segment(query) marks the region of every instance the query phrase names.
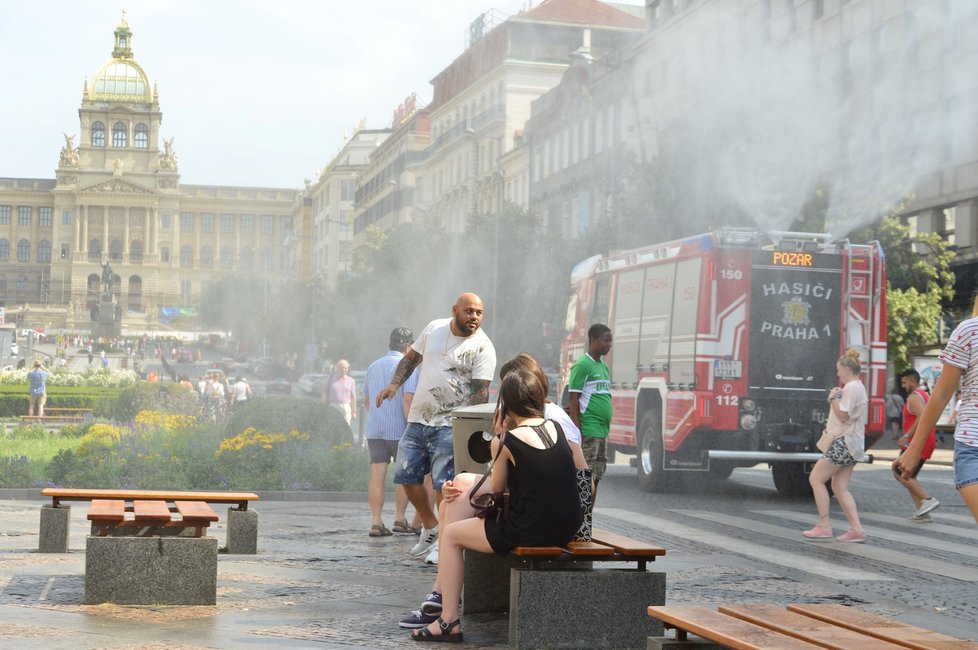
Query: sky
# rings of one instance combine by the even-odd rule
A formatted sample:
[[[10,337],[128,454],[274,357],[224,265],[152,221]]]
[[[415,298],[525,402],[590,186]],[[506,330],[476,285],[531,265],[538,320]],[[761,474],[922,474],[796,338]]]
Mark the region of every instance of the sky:
[[[0,130],[0,177],[53,179],[65,133],[78,135],[83,83],[111,58],[115,30],[124,11],[132,33],[134,59],[158,85],[163,138],[173,138],[182,183],[299,188],[334,156],[363,117],[367,128],[387,128],[395,108],[414,92],[421,106],[432,99],[430,80],[465,50],[468,23],[493,8],[505,17],[541,3],[537,0],[429,0],[414,2],[382,0],[131,0],[127,3],[98,0],[33,0],[0,3],[0,60],[4,61]]]

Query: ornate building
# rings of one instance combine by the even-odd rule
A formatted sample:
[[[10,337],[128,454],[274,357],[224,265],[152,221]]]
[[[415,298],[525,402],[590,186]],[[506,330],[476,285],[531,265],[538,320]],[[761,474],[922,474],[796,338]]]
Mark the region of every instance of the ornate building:
[[[284,245],[293,228],[292,206],[299,192],[282,188],[182,185],[173,137],[161,139],[162,114],[157,90],[133,56],[131,31],[124,17],[114,32],[113,57],[96,72],[90,84],[86,79],[79,114],[79,135],[65,134],[55,179],[0,179],[0,300],[9,313],[28,304],[35,310],[46,310],[52,326],[87,328],[90,307],[96,302],[104,264],[112,265],[114,301],[121,306],[124,324],[139,330],[195,312],[205,286],[232,272],[282,277],[288,265]]]

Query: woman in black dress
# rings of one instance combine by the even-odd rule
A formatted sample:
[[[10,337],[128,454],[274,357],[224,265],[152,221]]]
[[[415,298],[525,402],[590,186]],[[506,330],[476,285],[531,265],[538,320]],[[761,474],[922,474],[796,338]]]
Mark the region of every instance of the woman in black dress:
[[[543,417],[547,386],[540,381],[537,374],[525,369],[518,369],[506,375],[500,387],[500,407],[495,417],[496,432],[508,431],[502,449],[487,481],[494,492],[510,491],[508,516],[497,523],[495,519],[466,518],[446,525],[441,532],[437,583],[442,587],[442,613],[437,621],[412,633],[412,638],[419,641],[462,641],[462,630],[458,615],[464,571],[463,549],[507,555],[515,546],[560,546],[570,541],[580,526],[582,514],[579,502],[573,454],[559,426]],[[493,457],[499,450],[499,437],[492,441]]]

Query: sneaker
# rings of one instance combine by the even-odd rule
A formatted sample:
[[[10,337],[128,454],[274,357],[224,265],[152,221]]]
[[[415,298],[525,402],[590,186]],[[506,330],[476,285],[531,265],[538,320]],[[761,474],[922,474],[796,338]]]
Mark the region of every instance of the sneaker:
[[[429,564],[438,565],[438,558],[439,554],[437,541],[425,558],[425,563]]]
[[[834,538],[832,528],[828,527],[822,527],[817,525],[810,529],[802,532],[803,536],[809,539],[821,540]]]
[[[438,532],[437,524],[433,529],[422,528],[419,542],[411,549],[410,554],[415,557],[421,557],[427,555],[437,540]]]
[[[915,513],[918,517],[926,515],[938,508],[941,504],[936,498],[930,497],[925,499]]]
[[[850,530],[846,533],[835,538],[837,542],[852,543],[862,543],[866,541],[867,537],[864,532],[858,532]]]
[[[401,628],[412,629],[416,629],[425,627],[438,620],[440,614],[431,615],[427,615],[418,610],[410,612],[412,613],[398,623]]]
[[[926,514],[922,516],[918,516],[914,515],[908,518],[908,520],[914,523],[932,523],[933,520],[929,514]]]
[[[427,595],[421,607],[421,613],[430,615],[435,614],[440,614],[442,610],[442,594],[438,592],[434,591]]]

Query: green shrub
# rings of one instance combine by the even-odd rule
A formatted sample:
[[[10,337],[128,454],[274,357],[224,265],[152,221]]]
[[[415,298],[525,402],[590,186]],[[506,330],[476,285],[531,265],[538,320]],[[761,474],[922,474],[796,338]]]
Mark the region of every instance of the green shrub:
[[[252,399],[237,407],[233,411],[226,430],[226,437],[234,437],[250,427],[262,432],[279,432],[286,433],[294,430],[309,433],[323,441],[328,447],[354,441],[352,431],[339,411],[319,401],[287,396],[266,396]]]
[[[152,410],[187,415],[195,415],[199,412],[200,406],[196,392],[182,385],[173,383],[139,383],[124,389],[115,401],[112,411],[112,418],[118,422],[132,422],[140,411]]]
[[[18,457],[0,457],[0,488],[21,488],[31,486],[31,475],[30,464],[26,456]]]

